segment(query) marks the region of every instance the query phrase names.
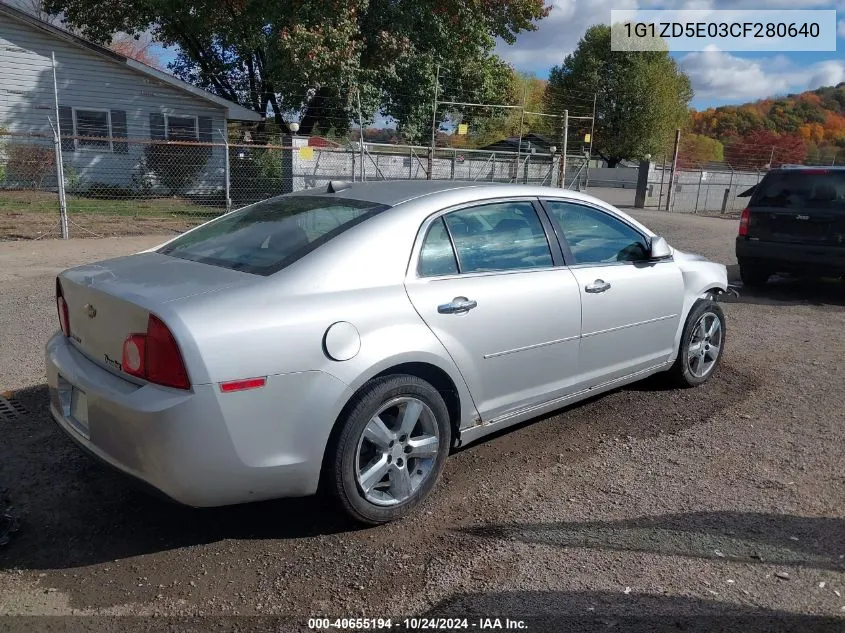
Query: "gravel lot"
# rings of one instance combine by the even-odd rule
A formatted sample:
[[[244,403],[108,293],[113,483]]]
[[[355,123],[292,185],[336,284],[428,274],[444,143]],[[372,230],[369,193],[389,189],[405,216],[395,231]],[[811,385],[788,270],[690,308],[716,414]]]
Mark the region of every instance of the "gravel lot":
[[[55,327],[54,276],[63,267],[147,248],[164,239],[152,237],[0,243],[0,392],[10,389],[30,413],[0,424],[0,491],[20,517],[20,529],[0,551],[0,615],[166,616],[182,619],[122,618],[121,629],[266,630],[307,630],[307,616],[412,615],[528,618],[528,631],[605,630],[845,631],[845,382],[843,378],[845,284],[778,279],[765,290],[726,303],[728,346],[719,372],[704,388],[668,391],[652,381],[614,392],[460,450],[450,460],[436,494],[418,514],[399,523],[372,529],[351,529],[317,499],[279,501],[199,512],[147,497],[79,452],[47,419],[41,348]],[[735,221],[643,211],[635,215],[679,248],[699,252],[726,264],[733,279]],[[111,630],[117,626],[111,618],[50,620],[55,629]],[[5,630],[41,630],[43,620],[6,617]],[[218,618],[242,615],[280,616],[281,620]]]

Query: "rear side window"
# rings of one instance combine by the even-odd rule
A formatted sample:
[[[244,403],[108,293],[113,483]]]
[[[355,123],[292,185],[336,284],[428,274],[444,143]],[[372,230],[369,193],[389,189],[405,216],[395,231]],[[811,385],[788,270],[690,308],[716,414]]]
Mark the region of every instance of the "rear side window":
[[[263,275],[273,274],[355,225],[390,207],[365,201],[316,196],[292,196],[271,199],[234,212],[184,235],[161,248],[158,252],[170,256],[245,272]]]
[[[461,273],[516,270],[549,267],[553,266],[551,252],[543,227],[531,202],[516,201],[490,204],[467,208],[447,214],[445,222],[454,242]]]
[[[752,198],[750,206],[755,207],[809,208],[841,209],[845,208],[845,171],[833,170],[796,170],[794,171],[772,172],[766,176]]]
[[[427,277],[458,274],[458,268],[451,242],[442,218],[438,218],[430,227],[422,246],[419,259],[419,274],[423,277]]]

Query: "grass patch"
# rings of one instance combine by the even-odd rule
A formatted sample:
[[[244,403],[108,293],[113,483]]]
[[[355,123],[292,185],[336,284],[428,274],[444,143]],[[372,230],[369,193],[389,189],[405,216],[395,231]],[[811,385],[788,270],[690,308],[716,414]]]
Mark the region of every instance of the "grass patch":
[[[69,215],[82,214],[104,214],[134,217],[154,217],[197,216],[203,218],[210,218],[223,212],[222,208],[197,204],[182,198],[107,199],[68,195],[67,202]],[[0,212],[9,214],[24,213],[53,213],[58,215],[58,197],[56,193],[39,191],[0,191]]]

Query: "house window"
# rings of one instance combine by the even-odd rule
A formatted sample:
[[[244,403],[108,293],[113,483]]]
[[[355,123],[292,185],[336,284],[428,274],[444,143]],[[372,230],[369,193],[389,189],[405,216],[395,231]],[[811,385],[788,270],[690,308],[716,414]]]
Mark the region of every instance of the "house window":
[[[111,119],[109,110],[74,109],[75,136],[80,137],[76,139],[76,148],[85,150],[112,151],[111,130]]]
[[[166,139],[174,141],[198,141],[199,137],[198,132],[197,117],[191,116],[180,116],[166,115]]]

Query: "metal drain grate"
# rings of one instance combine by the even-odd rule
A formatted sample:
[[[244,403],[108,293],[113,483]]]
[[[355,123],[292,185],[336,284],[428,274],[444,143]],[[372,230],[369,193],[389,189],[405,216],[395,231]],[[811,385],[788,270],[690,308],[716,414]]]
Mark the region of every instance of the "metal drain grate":
[[[12,398],[6,398],[0,395],[0,420],[7,421],[13,420],[28,413],[27,409],[19,402]]]

